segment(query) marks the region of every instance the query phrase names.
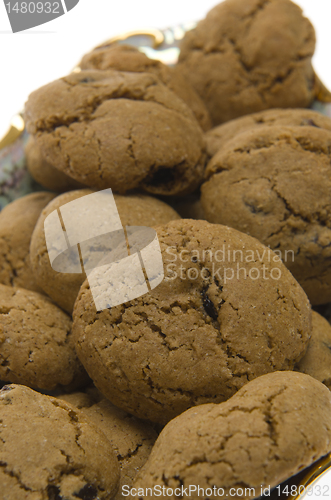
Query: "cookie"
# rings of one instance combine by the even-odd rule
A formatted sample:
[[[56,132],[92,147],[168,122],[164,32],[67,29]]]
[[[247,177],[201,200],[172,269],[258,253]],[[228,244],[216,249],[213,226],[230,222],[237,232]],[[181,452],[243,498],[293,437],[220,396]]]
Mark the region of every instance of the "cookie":
[[[30,194],[14,201],[5,207],[0,214],[0,283],[8,285],[16,286],[36,291],[41,291],[34,278],[30,265],[29,249],[31,236],[36,223],[42,210],[55,196],[50,193],[40,192]]]
[[[94,405],[96,402],[93,396],[88,392],[74,392],[72,393],[67,393],[61,394],[57,397],[60,399],[65,401],[71,405],[74,406],[79,409],[89,408],[89,407]],[[103,399],[102,394],[100,400]]]
[[[52,166],[43,158],[41,152],[34,139],[30,135],[30,137],[25,148],[25,155],[27,167],[32,177],[44,188],[54,192],[59,192],[59,193],[83,187],[83,185]]]
[[[276,255],[256,240],[233,229],[203,221],[178,220],[156,228],[162,252],[165,278],[155,289],[139,298],[97,313],[87,281],[81,287],[73,313],[73,329],[76,345],[76,352],[97,388],[115,405],[136,416],[163,424],[190,407],[204,403],[225,401],[250,380],[268,372],[293,369],[295,363],[303,357],[310,337],[311,323],[310,305],[304,292]]]
[[[300,108],[308,107],[314,99],[315,76],[311,61],[315,48],[315,31],[309,20],[303,17],[301,8],[288,0],[226,0],[215,7],[208,13],[205,19],[199,22],[196,28],[186,33],[181,45],[179,60],[179,68],[204,101],[210,114],[214,126],[244,115],[271,108]]]
[[[114,195],[115,200],[123,225],[128,225],[147,226],[151,227],[157,225],[166,223],[172,220],[180,219],[179,214],[170,206],[166,203],[156,198],[138,193],[126,196]]]
[[[87,186],[99,189],[111,188],[116,192],[123,193],[136,188],[155,194],[170,195],[179,195],[193,192],[201,182],[205,161],[204,141],[202,131],[191,111],[182,100],[166,87],[152,74],[114,71],[88,70],[73,74],[44,86],[31,94],[26,104],[25,115],[27,129],[34,137],[44,157],[51,165]]]
[[[94,424],[97,428],[103,432],[113,447],[119,463],[121,472],[121,480],[116,499],[125,498],[122,494],[122,486],[131,486],[135,477],[147,460],[157,437],[155,430],[146,422],[139,420],[113,405],[105,399],[92,405],[82,406],[81,410]],[[65,400],[69,401],[69,395],[68,395]]]
[[[331,326],[329,322],[315,311],[312,311],[312,334],[309,342],[307,351],[305,355],[299,363],[297,367],[298,371],[308,374],[326,385],[331,391]]]
[[[72,324],[71,319],[48,299],[44,296],[32,291],[0,285],[0,380],[8,382],[26,385],[37,389],[50,390],[59,389],[65,387],[72,390],[87,383],[88,379],[87,375],[76,355],[72,338],[71,329]]]
[[[235,119],[214,128],[205,134],[205,138],[207,147],[207,153],[209,158],[215,155],[226,143],[229,140],[241,133],[254,128],[258,131],[258,127],[265,126],[283,125],[288,126],[310,126],[325,129],[331,131],[331,119],[318,112],[308,109],[271,109]]]
[[[276,251],[283,260],[285,264],[304,289],[313,305],[323,304],[331,301],[331,207],[330,203],[331,177],[331,132],[311,126],[292,127],[278,126],[261,127],[241,134],[230,141],[212,158],[207,167],[208,181],[201,186],[201,202],[207,221],[228,225],[253,236]]]
[[[261,489],[272,488],[330,452],[331,430],[331,393],[324,385],[307,375],[293,372],[278,372],[262,376],[249,383],[228,401],[219,405],[209,404],[190,409],[169,423],[162,431],[145,466],[134,483],[134,491],[141,499],[156,497],[158,488],[166,487],[167,498],[174,499],[183,494],[183,488],[187,493],[191,487],[190,498],[213,499],[230,496],[235,499],[260,497]]]
[[[149,58],[135,47],[127,45],[117,44],[103,44],[85,55],[79,65],[82,70],[90,70],[92,69],[105,70],[115,69],[120,71],[141,72],[151,73],[157,76],[161,82],[182,99],[193,112],[195,117],[204,131],[211,129],[211,121],[207,110],[202,100],[194,89],[177,69],[168,67],[160,61]]]
[[[53,301],[66,311],[71,313],[81,285],[86,277],[85,273],[73,274],[75,273],[60,273],[52,269],[48,254],[44,230],[44,222],[47,216],[60,207],[74,200],[92,193],[92,190],[84,189],[86,190],[73,191],[63,194],[55,198],[46,208],[42,213],[39,219],[32,237],[30,250],[31,264],[34,274],[36,280],[45,293],[51,297]],[[167,222],[173,219],[178,219],[179,215],[169,206],[165,203],[157,199],[145,195],[138,194],[128,196],[114,195],[115,201],[123,226],[152,226]]]
[[[115,495],[119,482],[119,467],[111,445],[103,433],[97,428],[78,410],[63,401],[40,394],[26,387],[11,384],[0,391],[0,426],[1,434],[0,457],[1,465],[0,469],[1,495],[7,500],[46,499],[91,500],[95,499],[110,500]]]
[[[118,408],[102,397],[101,393],[91,386],[87,392],[79,392],[60,395],[59,398],[80,409],[105,435],[113,446],[121,469],[121,480],[116,499],[124,498],[122,491],[123,486],[131,486],[135,477],[147,460],[157,437],[157,433],[149,423],[138,419]]]

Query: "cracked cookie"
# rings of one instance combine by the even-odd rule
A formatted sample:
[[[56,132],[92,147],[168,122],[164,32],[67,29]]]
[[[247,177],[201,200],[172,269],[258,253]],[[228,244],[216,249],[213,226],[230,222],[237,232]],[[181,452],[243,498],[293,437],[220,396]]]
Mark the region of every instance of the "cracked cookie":
[[[147,460],[157,437],[156,431],[147,423],[136,418],[113,405],[105,399],[92,405],[81,406],[81,410],[94,424],[97,428],[103,432],[111,444],[114,450],[118,460],[121,472],[120,486],[117,495],[114,497],[119,500],[126,497],[122,493],[122,486],[131,486],[135,477]],[[69,394],[64,400],[71,402]]]
[[[115,405],[141,418],[147,418],[154,422],[165,423],[191,406],[226,400],[250,380],[266,373],[279,370],[291,370],[304,355],[310,338],[311,314],[309,302],[304,292],[277,256],[257,240],[230,228],[202,221],[178,220],[156,227],[163,257],[165,278],[155,289],[141,297],[121,305],[97,313],[87,280],[81,287],[73,312],[73,331],[77,353],[97,388]]]
[[[55,198],[43,211],[37,223],[31,239],[30,253],[31,265],[36,281],[44,291],[52,300],[66,311],[71,313],[80,288],[86,276],[85,273],[78,274],[68,273],[60,273],[53,270],[50,264],[46,243],[44,229],[44,222],[47,216],[55,210],[69,202],[81,197],[92,193],[93,191],[86,189],[84,190],[72,191],[61,195]],[[152,226],[164,223],[174,219],[178,219],[179,215],[167,204],[157,199],[150,196],[138,194],[124,196],[120,195],[114,195],[115,201],[123,226]]]
[[[5,207],[0,214],[0,283],[7,285],[17,286],[36,291],[41,291],[34,278],[30,265],[29,249],[31,236],[40,214],[42,210],[55,196],[50,193],[40,192],[30,194],[14,201]]]
[[[2,497],[8,500],[46,499],[59,500],[94,500],[111,500],[115,495],[119,482],[119,467],[111,445],[103,433],[77,409],[61,400],[40,394],[26,387],[15,385],[4,386],[0,393],[0,477]]]
[[[205,19],[199,22],[196,28],[186,33],[181,45],[179,60],[179,67],[205,103],[215,126],[219,124],[244,115],[266,109],[278,107],[285,108],[308,107],[314,98],[315,77],[311,61],[315,48],[315,31],[309,20],[302,16],[302,9],[289,0],[226,0],[215,7],[208,13]]]
[[[27,167],[32,177],[44,188],[54,192],[65,192],[74,189],[78,189],[84,186],[78,182],[52,166],[43,158],[40,149],[31,135],[25,148],[25,155]]]
[[[106,70],[115,69],[121,71],[152,73],[158,77],[160,81],[182,99],[192,111],[197,120],[204,131],[211,129],[211,121],[207,110],[202,100],[194,89],[177,68],[171,68],[159,61],[149,58],[135,47],[127,45],[117,44],[105,44],[96,48],[89,53],[85,55],[79,65],[82,70],[96,69],[101,70]]]
[[[331,131],[310,126],[304,127],[267,126],[240,134],[230,141],[212,158],[207,167],[206,177],[210,179],[201,186],[201,202],[207,221],[228,225],[257,238],[263,243],[276,251],[282,258],[285,264],[304,289],[313,305],[323,304],[331,301],[331,206],[330,202],[331,182]]]
[[[178,488],[177,495],[167,490],[167,498],[178,498],[183,488],[187,489],[191,486],[191,498],[211,499],[229,496],[235,499],[261,497],[261,488],[274,487],[289,477],[295,474],[330,452],[331,440],[331,394],[325,386],[309,376],[294,372],[277,372],[259,377],[245,386],[227,402],[216,405],[210,404],[190,409],[169,423],[162,431],[153,449],[149,459],[134,483],[139,499],[156,497],[157,494],[146,493],[146,488]]]
[[[331,391],[331,325],[326,319],[316,312],[312,310],[312,329],[311,338],[309,342],[307,352],[297,366],[298,371],[305,373],[315,378],[326,385]]]
[[[24,384],[38,389],[51,390],[62,388],[74,389],[87,383],[88,379],[87,375],[76,355],[71,332],[71,318],[44,296],[32,291],[0,285],[0,380],[8,382]]]
[[[254,129],[258,132],[259,127],[264,126],[284,125],[287,126],[310,126],[325,129],[331,131],[331,119],[316,111],[308,109],[271,109],[235,119],[214,128],[205,134],[205,138],[207,147],[207,154],[209,158],[213,157],[228,141],[243,132]]]
[[[31,94],[26,104],[25,115],[27,129],[33,136],[44,158],[53,166],[83,184],[98,189],[112,188],[115,192],[124,193],[135,188],[139,188],[150,193],[166,195],[179,195],[192,192],[201,184],[205,163],[205,149],[202,131],[192,112],[181,99],[165,86],[153,74],[114,71],[88,70],[75,73],[42,87]]]

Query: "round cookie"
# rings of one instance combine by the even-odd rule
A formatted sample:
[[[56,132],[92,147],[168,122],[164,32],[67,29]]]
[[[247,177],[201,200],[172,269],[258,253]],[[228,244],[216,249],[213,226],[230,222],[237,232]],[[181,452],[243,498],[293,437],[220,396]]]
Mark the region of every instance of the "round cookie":
[[[13,383],[18,383],[39,389],[52,390],[66,387],[71,390],[87,383],[88,379],[87,375],[76,355],[71,332],[72,323],[69,317],[46,297],[32,291],[0,285],[0,380]]]
[[[178,220],[156,228],[162,252],[165,277],[162,283],[149,293],[129,302],[97,313],[87,281],[81,287],[73,313],[73,331],[78,355],[97,388],[115,405],[141,418],[147,418],[154,422],[165,423],[191,406],[226,400],[251,379],[275,370],[291,370],[304,354],[310,337],[311,323],[310,305],[304,292],[275,254],[256,240],[231,228],[192,220]]]
[[[289,0],[226,0],[215,7],[208,13],[205,19],[199,22],[196,28],[186,33],[181,45],[179,60],[179,67],[205,103],[210,114],[214,126],[244,115],[271,108],[285,108],[308,107],[314,98],[315,77],[311,61],[315,48],[315,31],[309,20],[302,16],[302,9]]]
[[[211,129],[211,121],[207,110],[202,100],[194,89],[177,69],[168,67],[160,61],[154,60],[149,58],[135,47],[127,45],[117,44],[105,44],[96,48],[84,56],[78,66],[83,70],[95,69],[102,70],[106,70],[115,69],[121,71],[143,72],[155,74],[164,85],[165,85],[184,101],[194,114],[202,129],[205,131]]]
[[[66,273],[60,273],[53,270],[50,264],[46,243],[44,229],[44,222],[47,216],[55,210],[69,202],[92,193],[91,190],[85,189],[62,194],[54,199],[41,214],[31,239],[30,255],[31,259],[31,265],[36,280],[45,293],[51,297],[53,301],[66,311],[71,313],[81,285],[86,277],[85,273],[80,274]],[[164,223],[174,219],[178,219],[179,215],[169,206],[165,203],[157,199],[145,195],[138,194],[129,196],[114,195],[115,201],[123,226],[152,226]]]
[[[226,143],[229,140],[243,132],[254,129],[258,132],[258,127],[265,126],[283,125],[288,126],[310,126],[325,129],[331,131],[331,119],[316,111],[308,109],[271,109],[235,119],[214,128],[205,134],[205,138],[207,147],[207,153],[210,158],[216,154]]]
[[[11,385],[3,388],[0,392],[0,428],[1,432],[0,453],[0,477],[2,496],[7,500],[68,499],[66,500],[88,499],[111,500],[115,495],[119,482],[119,468],[112,446],[102,432],[97,428],[78,410],[63,401],[40,394],[26,387]]]
[[[93,422],[95,426],[103,432],[113,447],[119,463],[121,472],[121,480],[116,499],[120,499],[125,497],[122,493],[122,486],[131,486],[137,474],[147,460],[157,437],[156,431],[147,423],[136,418],[113,405],[105,399],[92,405],[81,406],[81,411]],[[70,402],[69,395],[64,399]]]
[[[193,114],[183,101],[151,74],[113,71],[88,70],[75,73],[42,87],[31,94],[26,104],[25,115],[27,130],[33,135],[44,158],[53,166],[85,185],[98,189],[112,188],[115,192],[124,193],[137,187],[150,193],[166,195],[179,195],[192,192],[201,184],[205,163],[204,141],[202,131]]]
[[[41,185],[45,188],[55,192],[63,192],[84,187],[80,183],[71,178],[51,165],[43,158],[40,150],[32,136],[31,135],[25,148],[25,154],[27,167],[32,177]]]
[[[276,251],[283,259],[285,264],[304,289],[313,305],[323,304],[331,301],[331,207],[330,203],[331,181],[331,132],[311,126],[305,127],[266,126],[240,134],[230,141],[212,158],[207,167],[208,181],[204,183],[201,189],[201,202],[207,221],[228,225],[253,236]]]
[[[118,408],[113,405],[100,394],[95,387],[90,387],[86,393],[79,392],[68,394],[63,394],[58,397],[81,410],[105,435],[113,446],[121,469],[121,480],[116,499],[121,499],[125,497],[122,493],[122,486],[131,486],[135,477],[147,460],[149,456],[157,436],[156,432],[149,423],[138,419]]]
[[[40,214],[42,210],[55,196],[50,193],[40,192],[27,195],[12,202],[3,209],[0,214],[0,283],[7,285],[17,286],[28,289],[37,291],[41,291],[37,284],[31,271],[29,253],[30,241],[33,230]]]
[[[312,332],[307,351],[305,355],[297,365],[297,370],[313,377],[326,385],[331,391],[331,326],[329,322],[315,311],[312,311]]]
[[[56,272],[51,266],[48,254],[44,230],[44,222],[46,217],[63,205],[81,197],[93,193],[88,189],[71,191],[58,196],[44,209],[39,218],[31,238],[30,253],[31,267],[37,282],[46,294],[58,305],[64,310],[71,314],[79,289],[86,276],[85,274],[63,273]]]
[[[173,492],[167,489],[167,498],[173,499],[178,498],[183,488],[191,487],[191,499],[211,499],[230,497],[235,499],[260,497],[262,488],[273,488],[286,479],[295,474],[330,452],[331,432],[331,394],[325,386],[307,375],[293,372],[277,372],[262,376],[249,383],[228,401],[219,405],[209,404],[190,409],[169,423],[162,431],[145,466],[134,483],[135,492],[139,488],[152,488],[152,493],[139,493],[139,498],[154,498],[153,488],[172,488]]]

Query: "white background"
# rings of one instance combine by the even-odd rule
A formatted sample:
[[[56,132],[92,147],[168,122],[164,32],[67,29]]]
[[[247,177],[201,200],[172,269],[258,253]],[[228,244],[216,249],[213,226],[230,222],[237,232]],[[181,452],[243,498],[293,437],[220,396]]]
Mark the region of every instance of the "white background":
[[[218,0],[80,0],[79,4],[67,14],[45,25],[20,33],[12,34],[3,1],[0,0],[0,59],[1,63],[0,106],[0,139],[6,130],[12,116],[22,109],[28,94],[36,88],[68,73],[79,61],[82,55],[101,42],[117,34],[136,29],[150,27],[166,28],[177,24],[201,19],[211,7],[217,4]],[[331,39],[331,0],[297,0],[296,3],[302,7],[306,16],[313,22],[317,33],[317,47],[314,59],[315,70],[327,86],[331,89],[331,67],[330,63]],[[331,473],[323,478],[323,484],[329,485],[330,489],[326,497],[314,495],[307,498],[331,498]]]
[[[217,4],[218,0],[80,0],[77,6],[65,15],[48,23],[21,33],[12,34],[4,3],[0,0],[0,47],[1,73],[0,94],[0,139],[6,130],[12,116],[22,109],[29,93],[40,86],[66,74],[78,63],[82,55],[101,42],[117,34],[139,28],[153,27],[166,28],[177,24],[201,19],[211,7]],[[297,0],[296,3],[300,5],[315,26],[318,40],[314,63],[315,69],[324,83],[331,89],[330,51],[331,47],[331,0]]]

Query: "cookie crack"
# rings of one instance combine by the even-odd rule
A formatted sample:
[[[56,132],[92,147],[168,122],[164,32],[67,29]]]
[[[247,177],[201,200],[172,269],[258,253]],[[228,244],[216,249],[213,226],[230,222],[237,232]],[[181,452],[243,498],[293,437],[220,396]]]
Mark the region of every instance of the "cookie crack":
[[[310,225],[311,221],[311,220],[300,212],[295,211],[295,209],[291,206],[289,202],[279,191],[276,186],[275,182],[271,187],[272,191],[274,191],[277,196],[283,203],[288,213],[288,214],[292,215],[297,218],[299,218],[304,222],[305,222]],[[317,217],[316,222],[317,222],[322,226],[327,226],[326,221],[321,220],[320,217]],[[278,173],[278,171],[275,175],[276,178]]]
[[[102,159],[101,156],[100,151],[101,153],[101,142],[100,140],[97,136],[95,130],[93,133],[93,136],[97,144],[97,148],[95,149],[97,156],[98,165],[97,166],[100,178],[101,179],[103,179]]]
[[[150,387],[153,393],[148,397],[159,404],[163,406],[164,403],[160,402],[159,400],[155,398],[156,395],[161,394],[165,395],[166,393],[179,394],[185,396],[187,396],[190,400],[195,406],[196,401],[200,399],[201,397],[209,399],[216,398],[215,394],[208,394],[198,395],[194,397],[193,394],[194,390],[190,391],[191,390],[185,390],[179,387],[177,388],[165,387],[161,387],[148,376],[147,383]]]
[[[56,129],[60,127],[67,127],[67,128],[76,123],[89,123],[99,118],[98,116],[94,116],[103,103],[111,100],[128,99],[134,101],[138,101],[147,102],[151,101],[155,104],[161,106],[170,111],[178,114],[183,119],[190,122],[190,117],[175,107],[167,106],[165,102],[157,99],[152,95],[148,95],[147,91],[152,87],[159,85],[157,81],[147,84],[145,88],[138,91],[125,90],[123,83],[119,88],[110,91],[101,96],[96,96],[89,101],[85,103],[84,108],[81,108],[74,110],[73,114],[68,116],[61,115],[63,116],[56,115],[46,118],[41,118],[34,123],[35,129],[34,134],[43,133],[52,133]],[[70,84],[71,87],[76,86]]]
[[[135,145],[135,142],[132,135],[133,131],[134,125],[132,124],[129,130],[128,137],[129,142],[128,149],[129,156],[134,160],[135,167],[137,167],[137,160],[135,155],[133,146]]]
[[[331,154],[331,146],[328,146],[327,151],[323,149],[323,147],[311,143],[307,141],[306,137],[302,137],[298,136],[300,137],[294,137],[294,139],[299,146],[305,151],[311,152],[319,154],[323,154],[329,157]]]
[[[55,407],[60,408],[66,412],[69,418],[70,422],[73,426],[75,430],[75,440],[76,444],[82,451],[85,455],[85,451],[84,449],[79,442],[79,439],[82,433],[81,428],[80,430],[79,420],[78,416],[75,410],[71,408],[67,408],[58,401],[51,399],[50,401]]]
[[[122,460],[129,459],[135,456],[139,453],[139,449],[142,447],[142,443],[138,443],[133,451],[128,451],[125,455],[121,455],[120,453],[117,454],[117,458],[120,463]]]
[[[261,0],[257,5],[255,9],[250,13],[248,17],[251,18],[251,25],[252,23],[259,12],[263,11],[267,4],[269,4],[272,2],[269,0]],[[250,26],[249,27],[250,29]]]
[[[3,243],[4,241],[6,245],[8,250],[7,251],[2,253],[1,255],[3,259],[4,259],[10,270],[10,272],[9,281],[11,286],[14,286],[14,281],[16,277],[17,279],[17,272],[10,258],[9,259],[10,254],[9,250],[11,247],[8,242],[7,238],[5,236],[1,236],[1,247],[3,247]]]
[[[7,470],[7,466],[8,466],[7,462],[1,461],[0,460],[0,465],[1,471],[2,469],[4,473],[9,476],[16,479],[18,484],[19,488],[25,490],[23,491],[31,492],[36,491],[29,487],[23,482],[22,481],[20,475],[12,470]]]

